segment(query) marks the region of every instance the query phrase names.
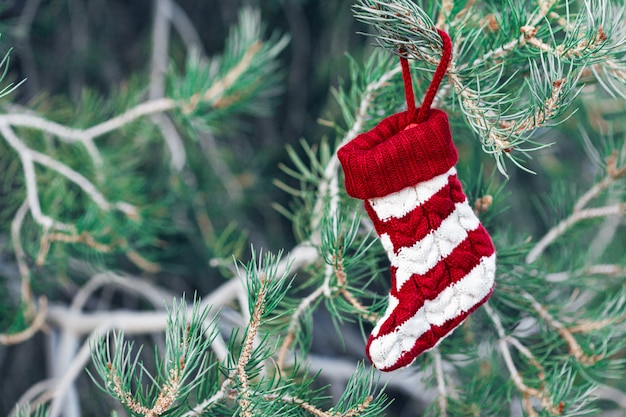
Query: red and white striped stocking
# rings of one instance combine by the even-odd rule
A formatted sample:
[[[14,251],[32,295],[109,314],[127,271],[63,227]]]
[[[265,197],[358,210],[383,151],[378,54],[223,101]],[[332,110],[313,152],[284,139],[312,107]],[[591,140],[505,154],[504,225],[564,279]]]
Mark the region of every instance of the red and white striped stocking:
[[[429,108],[447,69],[451,56],[451,43],[447,33],[440,31],[444,45],[442,58],[421,108],[416,111],[407,60],[401,57],[408,110],[386,118],[371,131],[358,136],[337,152],[345,174],[345,186],[349,195],[362,199],[391,263],[391,288],[386,312],[374,328],[367,343],[367,353],[374,366],[383,371],[391,371],[411,364],[419,354],[434,347],[457,327],[477,308],[487,300],[493,291],[496,255],[491,239],[469,205],[456,174],[457,151],[452,141],[447,115],[443,111]]]

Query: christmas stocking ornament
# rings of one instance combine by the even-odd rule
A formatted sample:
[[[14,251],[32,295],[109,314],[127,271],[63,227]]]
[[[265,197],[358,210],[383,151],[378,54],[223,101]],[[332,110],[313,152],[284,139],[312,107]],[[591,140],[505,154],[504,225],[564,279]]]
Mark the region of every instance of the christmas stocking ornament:
[[[452,46],[448,33],[439,30],[443,43],[442,57],[421,107],[416,110],[410,72],[406,58],[401,59],[408,110],[385,118],[373,130],[360,135],[338,150],[338,157],[344,169],[346,190],[350,196],[362,199],[391,263],[391,288],[386,312],[376,325],[367,342],[367,354],[374,366],[382,371],[391,371],[411,364],[419,354],[434,347],[490,297],[494,287],[495,265],[495,249],[488,234],[470,207],[456,174],[457,151],[452,141],[447,115],[441,110],[429,109],[450,62]]]

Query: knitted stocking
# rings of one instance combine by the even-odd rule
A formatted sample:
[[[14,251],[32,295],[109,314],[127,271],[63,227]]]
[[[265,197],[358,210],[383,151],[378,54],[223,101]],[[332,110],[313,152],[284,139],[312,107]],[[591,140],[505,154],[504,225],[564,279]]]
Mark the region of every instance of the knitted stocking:
[[[345,174],[345,185],[349,195],[365,200],[365,206],[391,262],[391,288],[386,312],[374,328],[367,343],[367,353],[374,366],[383,371],[391,371],[411,364],[419,354],[432,348],[455,329],[472,312],[487,300],[493,291],[495,271],[495,249],[488,234],[471,209],[456,174],[457,151],[453,143],[446,113],[429,107],[447,69],[451,53],[451,43],[447,33],[440,31],[444,45],[442,58],[419,112],[415,108],[409,69],[405,59],[401,58],[408,110],[386,118],[371,131],[358,136],[337,152]]]

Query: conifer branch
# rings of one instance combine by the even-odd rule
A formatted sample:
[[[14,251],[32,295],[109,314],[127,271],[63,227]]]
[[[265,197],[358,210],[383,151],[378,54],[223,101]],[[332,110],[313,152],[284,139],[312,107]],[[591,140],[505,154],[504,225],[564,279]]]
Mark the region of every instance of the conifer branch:
[[[447,408],[448,410],[448,401],[447,399],[448,395],[444,372],[443,367],[441,354],[438,348],[432,349],[432,354],[434,358],[434,366],[437,383],[438,395],[437,400],[439,408],[439,415],[442,417],[447,417],[448,415]]]
[[[182,415],[182,417],[195,417],[203,414],[209,411],[211,407],[217,403],[221,400],[226,397],[226,392],[231,384],[233,383],[233,379],[235,372],[233,371],[229,377],[225,379],[221,385],[219,390],[209,398],[205,400],[201,403],[197,405],[191,410]]]
[[[262,43],[257,41],[248,48],[239,62],[225,74],[225,76],[218,80],[206,91],[202,93],[197,93],[190,97],[189,101],[181,105],[182,112],[188,114],[196,111],[199,103],[203,102],[214,103],[211,105],[215,108],[223,107],[231,103],[233,99],[225,96],[226,91],[233,86],[237,80],[251,65],[255,56],[261,49]]]
[[[50,409],[48,417],[58,417],[61,413],[64,405],[67,392],[72,389],[74,382],[84,370],[87,363],[90,357],[92,344],[104,332],[111,330],[111,322],[102,322],[99,326],[89,333],[87,338],[83,341],[82,345],[74,354],[66,365],[62,376],[54,379],[54,384],[45,391],[40,394],[39,399],[35,403],[44,403],[51,400]]]
[[[537,375],[540,381],[542,389],[545,388],[546,378],[546,372],[544,367],[536,358],[529,349],[525,346],[516,338],[509,335],[506,338],[507,343],[515,347],[517,351],[527,358],[531,365],[534,366],[537,371]]]
[[[138,215],[137,209],[128,203],[122,202],[110,203],[86,177],[66,165],[42,153],[32,150],[24,144],[7,124],[0,122],[0,133],[4,136],[8,143],[18,154],[22,162],[23,170],[26,179],[29,208],[34,220],[46,230],[58,230],[66,232],[75,233],[75,226],[57,221],[42,213],[37,192],[37,179],[34,167],[35,162],[55,171],[81,188],[102,211],[109,211],[114,208],[121,211],[129,217],[136,219]]]
[[[250,397],[250,388],[246,371],[246,367],[252,356],[254,342],[261,323],[261,317],[265,308],[265,300],[267,289],[265,281],[268,278],[262,275],[260,284],[261,288],[257,296],[250,322],[247,330],[246,335],[236,368],[237,374],[241,388],[240,396],[238,401],[242,412],[242,417],[252,417],[254,414],[250,408],[251,404],[249,399]]]
[[[112,382],[112,388],[118,399],[121,403],[123,405],[130,409],[133,412],[139,414],[143,416],[147,416],[150,411],[148,407],[140,404],[133,398],[132,394],[124,390],[122,383],[119,377],[116,373],[111,364],[107,364],[110,367],[111,373],[109,377]]]
[[[29,209],[36,223],[40,225],[43,232],[37,264],[44,263],[52,242],[81,244],[102,253],[109,253],[120,248],[129,260],[143,270],[154,274],[160,270],[160,266],[144,257],[120,238],[116,243],[100,243],[87,231],[76,232],[76,225],[53,218],[42,211],[38,187],[37,164],[46,167],[78,186],[101,211],[119,210],[132,220],[139,220],[139,208],[122,201],[110,203],[97,186],[105,182],[104,161],[94,140],[120,129],[131,123],[147,117],[157,117],[156,121],[163,133],[164,140],[170,151],[172,159],[171,166],[179,172],[185,163],[185,151],[176,129],[167,118],[161,117],[165,112],[179,110],[185,114],[208,101],[212,109],[223,109],[241,102],[259,92],[271,82],[256,83],[249,95],[241,95],[235,84],[245,77],[250,81],[249,73],[262,75],[263,71],[271,71],[275,64],[273,60],[289,41],[286,37],[262,42],[259,38],[262,34],[259,14],[247,9],[241,18],[241,24],[250,25],[239,42],[251,44],[243,54],[234,61],[232,68],[223,74],[211,77],[209,87],[204,91],[197,91],[191,96],[177,96],[175,90],[172,98],[152,93],[148,101],[139,104],[114,117],[84,129],[73,128],[32,114],[0,114],[0,133],[20,157],[25,178]],[[93,163],[96,184],[76,170],[54,157],[29,148],[13,130],[18,127],[55,136],[59,141],[71,144],[81,144]],[[151,91],[164,90],[164,85],[151,87]],[[1,94],[9,94],[12,90],[5,89]],[[9,62],[7,56],[0,66]],[[155,55],[164,52],[155,50]],[[193,118],[199,115],[186,115]],[[18,260],[20,266],[25,265]]]
[[[300,325],[299,322],[302,316],[324,293],[327,288],[323,286],[319,286],[317,289],[304,298],[303,298],[294,312],[291,316],[289,327],[277,355],[277,365],[279,369],[283,369],[287,352],[295,339],[295,335]]]
[[[110,271],[94,274],[75,294],[70,305],[71,311],[80,311],[97,290],[105,286],[117,287],[136,294],[140,295],[151,303],[157,309],[163,308],[163,299],[174,299],[174,295],[155,284],[146,282],[137,277],[115,273]]]
[[[336,287],[339,292],[344,298],[354,309],[362,317],[370,322],[376,322],[379,318],[376,314],[371,314],[368,310],[348,289],[347,274],[344,267],[343,257],[334,257],[335,261],[333,264],[333,269],[336,282]]]
[[[44,296],[40,296],[38,302],[38,308],[32,322],[25,329],[15,333],[5,334],[0,333],[0,345],[12,345],[21,343],[29,339],[41,329],[45,325],[45,321],[47,310],[47,298]]]
[[[573,226],[580,221],[617,215],[623,215],[626,210],[626,203],[618,203],[608,206],[590,208],[577,211],[565,219],[560,222],[541,238],[529,253],[526,258],[526,263],[533,263],[544,251],[548,246],[565,233]]]
[[[333,417],[335,414],[330,414],[307,402],[298,398],[287,395],[278,398],[282,401],[287,403],[294,404],[303,409],[303,410],[316,417]],[[266,397],[266,399],[271,401],[277,399],[272,395]]]
[[[601,192],[605,190],[619,179],[623,178],[626,174],[626,167],[617,167],[617,151],[614,151],[607,159],[606,176],[582,195],[574,205],[572,214],[568,217],[564,219],[551,229],[540,239],[526,256],[526,263],[529,264],[538,259],[548,246],[558,238],[568,231],[571,227],[583,220],[616,215],[623,215],[626,210],[626,203],[618,203],[603,207],[585,208],[591,201],[599,196]]]
[[[544,101],[542,109],[538,110],[533,114],[521,119],[513,121],[503,120],[499,122],[501,127],[509,129],[516,135],[520,135],[525,134],[545,125],[545,123],[555,115],[559,109],[560,97],[564,83],[568,82],[567,78],[563,78],[552,81],[552,92],[550,97]],[[494,140],[499,140],[501,145],[509,143],[506,139],[499,139],[494,136]],[[502,148],[506,152],[510,152],[513,148]]]
[[[112,346],[109,345],[109,335],[93,344],[91,355],[98,375],[104,383],[100,388],[119,400],[123,405],[134,413],[147,417],[156,417],[179,407],[190,391],[198,385],[209,369],[205,354],[216,333],[214,323],[209,325],[210,329],[207,333],[202,329],[208,317],[208,309],[200,310],[200,303],[195,301],[189,319],[186,306],[183,302],[174,304],[168,315],[164,358],[157,361],[158,374],[156,379],[148,374],[152,384],[152,392],[156,388],[156,396],[144,397],[141,387],[134,394],[132,385],[140,386],[142,373],[147,372],[139,360],[138,356],[132,357],[133,344],[123,341],[123,334],[119,332],[114,334]],[[144,371],[138,374],[138,367]]]
[[[26,182],[27,199],[30,211],[35,221],[39,224],[46,230],[55,229],[70,232],[74,231],[74,227],[68,224],[53,220],[52,218],[42,213],[41,207],[37,191],[37,184],[33,158],[32,152],[23,144],[8,125],[0,123],[0,131],[5,137],[10,145],[17,151],[22,163],[22,166]]]
[[[82,143],[90,155],[98,171],[102,169],[102,157],[92,141],[121,128],[141,118],[179,109],[185,114],[193,112],[200,103],[213,102],[213,106],[217,108],[226,105],[226,100],[232,102],[237,99],[224,96],[226,92],[241,75],[249,68],[253,58],[260,50],[262,43],[256,42],[249,48],[239,62],[223,78],[217,79],[205,93],[197,93],[186,100],[177,100],[165,97],[152,99],[136,106],[119,115],[86,129],[76,129],[46,119],[35,115],[23,114],[10,114],[0,115],[0,125],[23,127],[51,134],[63,141],[70,143]],[[178,153],[173,152],[173,158],[179,159]]]
[[[626,267],[620,265],[610,264],[601,264],[599,265],[594,265],[586,269],[586,273],[593,275],[600,275],[617,276],[626,275]]]
[[[590,356],[584,353],[580,345],[575,338],[570,330],[569,330],[559,321],[552,316],[545,307],[538,302],[532,295],[526,292],[522,292],[522,296],[528,300],[533,308],[544,321],[559,334],[568,345],[570,353],[577,361],[586,366],[592,365],[604,357],[601,355],[594,355]]]
[[[618,151],[614,150],[610,156],[606,158],[606,176],[592,187],[582,196],[579,199],[573,207],[574,212],[581,210],[589,204],[594,198],[598,197],[601,193],[618,180],[626,176],[626,166],[618,167],[617,163],[618,159]]]
[[[358,417],[373,401],[373,397],[369,396],[360,404],[344,413],[323,410],[307,401],[288,394],[281,395],[273,394],[264,394],[260,396],[264,401],[271,402],[279,401],[288,404],[295,405],[314,417]],[[183,415],[183,417],[195,417],[207,412],[211,406],[226,397],[233,399],[237,399],[237,391],[231,391],[227,394],[228,388],[233,382],[232,377],[227,379],[223,382],[219,391],[210,398],[190,411]],[[260,394],[255,392],[255,396]]]
[[[28,199],[25,199],[18,209],[11,223],[11,238],[13,245],[13,249],[21,280],[20,291],[22,302],[26,306],[28,313],[32,312],[32,294],[30,270],[26,258],[26,254],[22,246],[21,231],[24,220],[30,208]]]
[[[175,100],[168,98],[162,98],[142,103],[130,109],[119,115],[88,128],[84,129],[72,128],[46,119],[39,116],[27,114],[8,114],[0,115],[0,125],[5,125],[17,127],[22,127],[48,133],[68,143],[82,143],[93,140],[107,134],[119,129],[132,122],[143,117],[168,111],[175,109],[178,105]]]
[[[514,361],[508,344],[510,343],[519,348],[519,351],[538,367],[539,378],[542,380],[546,377],[542,367],[528,350],[512,337],[507,336],[499,316],[491,307],[488,302],[483,305],[495,328],[499,338],[498,344],[499,350],[506,364],[511,379],[516,388],[522,396],[526,411],[530,417],[538,417],[539,415],[533,406],[531,399],[534,398],[540,401],[542,407],[553,415],[560,415],[562,411],[561,405],[555,405],[551,402],[550,395],[545,385],[540,389],[528,386],[525,382]]]
[[[176,370],[171,369],[168,381],[162,386],[155,402],[153,406],[149,408],[136,400],[130,392],[125,390],[120,378],[111,367],[111,373],[110,378],[112,382],[112,388],[115,393],[122,404],[136,414],[147,417],[156,417],[161,415],[168,411],[176,400],[179,388],[180,376]]]
[[[452,61],[448,69],[449,80],[454,87],[461,108],[468,124],[481,139],[484,151],[494,156],[499,170],[505,176],[504,156],[523,169],[518,155],[534,149],[524,149],[521,145],[528,141],[533,131],[553,121],[565,112],[575,95],[580,71],[598,61],[610,68],[621,64],[611,64],[612,57],[605,58],[606,53],[615,45],[621,45],[626,37],[620,34],[618,19],[612,21],[607,32],[593,13],[606,14],[610,7],[605,1],[587,14],[581,13],[575,20],[575,30],[559,45],[553,46],[538,38],[539,29],[552,33],[559,28],[551,28],[548,17],[557,3],[557,0],[543,0],[538,2],[536,8],[519,29],[520,36],[482,54],[470,63],[456,61],[464,59],[480,34],[464,27],[456,33],[455,50],[461,50],[460,56]],[[382,46],[396,52],[400,47],[415,59],[436,65],[441,48],[441,42],[432,22],[423,10],[407,0],[388,2],[376,0],[361,0],[355,11],[356,18],[375,27],[379,33],[375,37]],[[524,86],[523,94],[504,93],[503,89],[512,80],[501,81],[504,69],[503,60],[513,52],[525,47],[531,47],[548,56],[541,55],[537,58],[531,58],[524,65],[529,67],[528,83]],[[455,3],[442,0],[437,26],[445,25],[446,17]],[[514,100],[531,103],[516,110]],[[609,44],[610,36],[615,32],[617,37]],[[482,73],[477,73],[477,68],[485,68]]]
[[[580,333],[588,333],[592,331],[600,330],[624,320],[626,317],[626,315],[622,315],[622,317],[614,318],[608,318],[603,320],[595,321],[591,321],[587,320],[580,322],[576,325],[572,326],[568,326],[567,329],[571,334]]]
[[[170,23],[174,20],[173,15],[176,8],[181,15],[181,12],[172,0],[158,0],[155,4],[155,9],[153,21],[152,40],[151,44],[152,48],[150,72],[150,81],[148,95],[149,100],[159,99],[165,97],[165,77],[167,69],[169,46]],[[187,162],[187,157],[183,140],[170,118],[166,114],[159,113],[151,116],[152,121],[160,130],[171,157],[170,167],[174,170],[181,173]]]
[[[92,236],[88,232],[84,231],[79,234],[69,234],[44,231],[40,241],[40,246],[38,254],[35,261],[36,265],[40,266],[44,264],[52,243],[56,242],[76,244],[80,243],[100,253],[111,253],[117,249],[123,249],[125,257],[142,270],[151,273],[156,273],[160,271],[161,267],[157,264],[148,260],[136,251],[129,248],[125,239],[121,238],[112,243],[104,244],[99,242]]]

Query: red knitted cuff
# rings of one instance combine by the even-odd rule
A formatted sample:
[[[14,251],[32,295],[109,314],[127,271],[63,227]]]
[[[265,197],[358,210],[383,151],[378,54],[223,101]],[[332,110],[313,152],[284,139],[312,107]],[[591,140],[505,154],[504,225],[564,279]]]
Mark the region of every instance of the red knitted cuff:
[[[397,113],[384,119],[372,130],[359,135],[350,142],[338,150],[337,154],[344,171],[346,189],[349,195],[362,200],[385,196],[447,172],[458,160],[457,152],[452,140],[446,112],[431,108],[427,120],[414,127],[404,130],[411,122],[408,112]]]

